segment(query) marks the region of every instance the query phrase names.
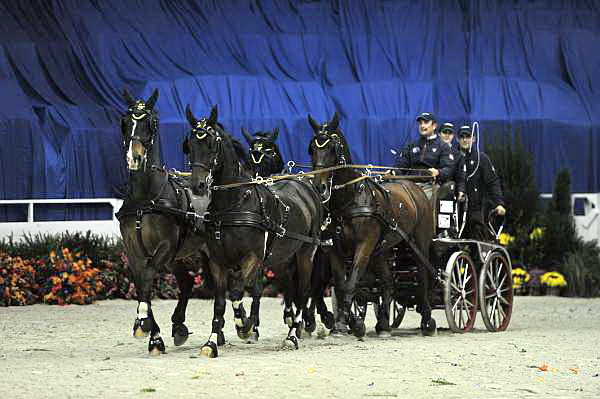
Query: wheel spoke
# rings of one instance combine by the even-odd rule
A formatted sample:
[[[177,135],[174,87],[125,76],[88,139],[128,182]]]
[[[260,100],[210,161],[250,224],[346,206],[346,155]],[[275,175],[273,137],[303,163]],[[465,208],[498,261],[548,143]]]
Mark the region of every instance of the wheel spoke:
[[[460,298],[458,298],[452,307],[452,311],[453,313],[455,312],[460,301]]]

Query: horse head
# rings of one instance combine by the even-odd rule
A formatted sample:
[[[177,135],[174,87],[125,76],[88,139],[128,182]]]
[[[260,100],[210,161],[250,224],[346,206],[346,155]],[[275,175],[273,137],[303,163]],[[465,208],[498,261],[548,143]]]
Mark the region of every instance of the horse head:
[[[159,92],[156,88],[146,102],[140,99],[134,100],[125,88],[123,95],[128,107],[127,111],[121,118],[121,128],[123,136],[123,145],[126,150],[126,155],[129,172],[146,171],[149,156],[151,156],[153,147],[158,131],[158,118],[154,110]]]
[[[279,128],[276,128],[272,131],[261,131],[251,134],[244,128],[242,128],[243,135],[249,146],[249,167],[255,175],[266,177],[279,172],[283,169],[283,159],[279,148],[275,142],[279,133]]]
[[[308,119],[313,131],[313,137],[310,142],[308,150],[312,162],[313,170],[318,170],[331,167],[338,165],[344,165],[351,162],[350,154],[346,140],[339,126],[339,114],[336,112],[330,121],[320,124],[315,121],[309,114]],[[314,178],[314,184],[320,191],[322,195],[328,197],[330,194],[333,171],[324,172],[316,174]]]

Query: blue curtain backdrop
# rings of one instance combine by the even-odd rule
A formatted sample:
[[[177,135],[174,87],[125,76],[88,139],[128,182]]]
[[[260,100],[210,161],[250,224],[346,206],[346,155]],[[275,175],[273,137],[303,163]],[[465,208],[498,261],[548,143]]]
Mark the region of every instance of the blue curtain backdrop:
[[[356,161],[392,165],[391,149],[416,136],[415,114],[433,110],[441,121],[463,122],[480,121],[484,141],[504,131],[520,131],[535,160],[539,189],[551,192],[554,175],[561,167],[570,167],[574,192],[600,192],[600,23],[599,1],[379,0],[348,1],[224,0],[200,1],[119,0],[23,1],[3,0],[0,5],[0,199],[121,197],[127,176],[121,151],[118,115],[126,108],[120,94],[126,85],[134,95],[147,98],[155,87],[161,89],[158,103],[162,156],[167,167],[186,169],[181,144],[188,127],[183,111],[189,102],[197,115],[207,115],[213,103],[219,106],[220,118],[227,129],[239,138],[242,125],[251,130],[281,128],[280,145],[286,159],[308,162],[306,150],[311,131],[305,117],[310,113],[318,120],[326,120],[338,109]],[[0,220],[14,219],[16,210],[2,209]]]

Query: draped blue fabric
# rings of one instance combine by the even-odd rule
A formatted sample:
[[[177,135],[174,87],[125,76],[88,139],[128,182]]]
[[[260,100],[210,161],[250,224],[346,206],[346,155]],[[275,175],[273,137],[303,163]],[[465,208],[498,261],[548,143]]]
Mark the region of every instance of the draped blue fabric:
[[[279,144],[285,158],[307,163],[307,145],[312,133],[306,118],[308,113],[322,122],[338,110],[356,163],[393,164],[390,148],[397,148],[417,135],[414,117],[421,111],[433,111],[440,120],[460,124],[479,120],[484,141],[504,132],[520,133],[534,158],[540,191],[551,191],[554,175],[561,167],[570,167],[574,192],[600,192],[600,5],[599,1],[383,0],[300,1],[296,0],[223,0],[199,1],[120,0],[0,1],[0,199],[113,197],[123,195],[127,175],[122,153],[118,116],[126,108],[120,93],[126,86],[134,96],[147,98],[154,88],[159,88],[160,139],[163,162],[169,168],[186,169],[181,144],[189,128],[183,112],[189,102],[197,116],[208,115],[211,105],[218,104],[221,123],[238,138],[242,125],[250,130],[281,129]],[[19,210],[0,209],[0,220],[12,219]],[[65,217],[86,210],[64,210]]]

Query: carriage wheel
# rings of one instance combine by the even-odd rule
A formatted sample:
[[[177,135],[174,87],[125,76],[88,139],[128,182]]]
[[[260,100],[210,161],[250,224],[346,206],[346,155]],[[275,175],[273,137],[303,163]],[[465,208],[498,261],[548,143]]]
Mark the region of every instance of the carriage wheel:
[[[449,259],[445,270],[446,274],[444,288],[444,306],[447,319],[450,329],[454,332],[463,333],[471,330],[475,322],[477,311],[477,290],[478,286],[477,281],[477,273],[473,262],[469,255],[465,252],[454,252]]]
[[[391,319],[391,328],[398,328],[400,325],[403,319],[406,312],[406,307],[399,303],[394,300],[391,303],[391,313],[390,311]]]
[[[509,262],[504,255],[499,252],[492,252],[489,256],[481,270],[481,276],[479,284],[479,302],[484,323],[490,332],[503,331],[507,328],[511,318],[513,301],[512,274],[512,269]]]

